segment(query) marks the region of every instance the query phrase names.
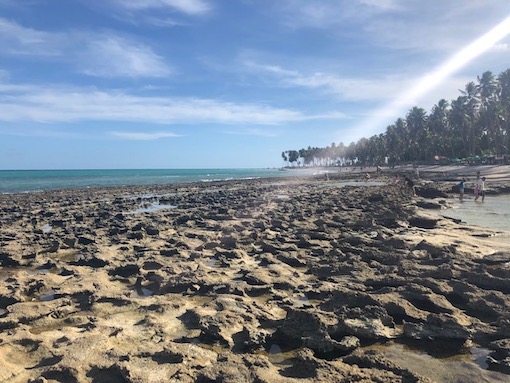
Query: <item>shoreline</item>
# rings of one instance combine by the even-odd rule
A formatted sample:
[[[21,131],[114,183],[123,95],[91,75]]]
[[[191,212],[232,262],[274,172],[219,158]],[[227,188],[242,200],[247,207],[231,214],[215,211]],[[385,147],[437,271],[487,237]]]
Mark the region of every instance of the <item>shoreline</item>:
[[[364,379],[392,382],[399,376],[418,382],[433,381],[408,360],[395,360],[368,345],[411,343],[425,351],[431,340],[451,345],[450,355],[465,355],[472,347],[481,347],[489,353],[490,371],[472,365],[454,367],[474,380],[507,378],[510,370],[503,357],[510,349],[504,340],[510,337],[510,245],[497,249],[486,240],[496,231],[471,226],[441,216],[441,208],[447,206],[451,184],[423,181],[414,199],[405,188],[389,186],[325,187],[347,177],[341,174],[327,181],[319,175],[179,184],[65,190],[0,196],[1,253],[0,286],[0,366],[0,381],[18,382],[50,380],[88,382],[92,380],[142,382],[206,382],[334,382]],[[167,208],[135,212],[155,204]]]
[[[2,192],[0,195],[8,195],[38,193],[92,190],[103,189],[107,190],[129,188],[150,188],[171,187],[180,185],[207,184],[230,182],[261,180],[318,179],[327,175],[334,178],[363,178],[366,173],[376,177],[376,167],[350,167],[302,167],[288,168],[296,174],[290,175],[284,175],[260,176],[240,178],[217,179],[175,182],[169,183],[154,183],[103,185],[85,187],[81,186],[62,188],[55,188],[24,191]],[[454,165],[450,166],[430,165],[420,165],[418,169],[420,176],[424,180],[432,181],[440,183],[449,183],[453,185],[465,177],[470,182],[474,181],[477,171],[487,178],[489,193],[491,186],[505,186],[503,193],[510,193],[510,165],[490,165],[470,166]],[[382,172],[380,176],[390,178],[396,173],[407,174],[415,178],[415,168],[411,165],[393,167],[382,167]],[[279,169],[265,169],[277,171]]]

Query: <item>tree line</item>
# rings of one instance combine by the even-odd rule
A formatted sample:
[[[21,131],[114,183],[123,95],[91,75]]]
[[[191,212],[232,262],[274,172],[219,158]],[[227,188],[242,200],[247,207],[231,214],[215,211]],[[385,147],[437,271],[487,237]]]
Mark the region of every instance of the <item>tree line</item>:
[[[342,142],[325,147],[310,147],[297,150],[289,150],[282,152],[282,158],[286,164],[308,166],[337,166],[349,164],[356,164],[365,166],[386,164],[391,165],[410,163],[435,163],[439,161],[466,161],[493,156],[508,155],[510,146],[510,68],[495,76],[489,70],[467,84],[458,97],[450,102],[442,98],[428,113],[422,108],[416,106],[410,109],[405,117],[398,118],[395,122],[387,127],[384,133],[361,139],[348,145]]]

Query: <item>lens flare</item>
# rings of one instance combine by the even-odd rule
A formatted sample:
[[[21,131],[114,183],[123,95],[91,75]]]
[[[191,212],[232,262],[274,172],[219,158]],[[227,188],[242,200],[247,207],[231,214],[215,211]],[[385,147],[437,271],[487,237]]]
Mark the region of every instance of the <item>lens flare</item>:
[[[492,47],[510,33],[510,17],[507,18],[483,35],[456,53],[446,61],[437,67],[436,69],[417,80],[416,84],[407,91],[401,94],[389,103],[372,113],[372,116],[358,125],[356,131],[362,131],[366,139],[381,130],[381,123],[391,118],[396,118],[421,97],[429,92],[454,73]]]

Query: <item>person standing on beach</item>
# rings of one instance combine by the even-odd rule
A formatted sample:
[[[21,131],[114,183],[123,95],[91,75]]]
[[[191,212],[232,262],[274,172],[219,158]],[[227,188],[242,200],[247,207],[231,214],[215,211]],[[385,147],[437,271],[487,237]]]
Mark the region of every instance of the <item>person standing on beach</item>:
[[[480,190],[479,190],[480,176],[478,171],[476,180],[474,184],[474,191],[475,201],[479,198],[479,194]]]
[[[459,184],[458,186],[459,188],[459,200],[461,200],[462,201],[464,196],[465,180],[466,179],[462,179]]]
[[[481,195],[482,198],[482,202],[484,202],[485,194],[485,182],[486,178],[484,177],[480,178],[482,179],[477,179],[477,184],[475,188],[479,189],[478,190],[478,194],[475,196],[475,200],[476,202]]]

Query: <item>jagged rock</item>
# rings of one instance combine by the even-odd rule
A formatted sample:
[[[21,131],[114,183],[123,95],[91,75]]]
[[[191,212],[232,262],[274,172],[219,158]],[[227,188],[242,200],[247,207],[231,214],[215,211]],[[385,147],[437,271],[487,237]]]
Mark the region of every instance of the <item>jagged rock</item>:
[[[400,333],[395,327],[392,317],[388,315],[385,309],[379,306],[363,306],[365,307],[347,308],[343,308],[336,311],[338,318],[338,323],[334,331],[341,334],[347,334],[366,339],[391,339],[396,337]]]
[[[160,231],[156,227],[152,226],[147,226],[145,229],[146,233],[151,236],[154,236],[159,235]]]
[[[1,253],[0,256],[0,265],[3,267],[16,267],[20,266],[20,264],[17,260],[16,261],[12,255],[5,253]]]
[[[490,343],[489,348],[493,350],[487,358],[487,362],[492,368],[505,373],[510,374],[510,339],[501,339]]]
[[[351,354],[342,358],[343,362],[350,365],[355,365],[361,368],[369,368],[379,370],[387,371],[392,373],[399,377],[398,382],[429,383],[433,383],[430,379],[420,376],[405,368],[401,367],[385,358],[382,354],[374,350],[368,350],[366,351],[358,349]]]
[[[342,343],[332,339],[328,332],[328,326],[317,314],[302,310],[292,310],[288,311],[287,315],[282,325],[278,330],[277,336],[290,338],[290,341],[301,342],[303,346],[311,349],[322,354],[327,354],[337,352],[343,352],[350,351],[354,343],[350,342],[351,338],[345,339]]]
[[[421,240],[414,248],[416,250],[424,250],[428,252],[432,257],[441,257],[446,255],[447,254],[451,253],[451,249],[450,248],[442,247],[437,246],[430,243],[425,240]]]
[[[111,275],[125,277],[130,277],[139,275],[140,271],[140,270],[139,266],[135,265],[126,265],[124,266],[120,266],[113,269],[109,271],[110,276]]]
[[[460,341],[467,341],[471,336],[471,332],[457,321],[454,317],[448,314],[429,314],[425,322],[423,323],[418,323],[404,322],[404,336],[414,339],[425,340],[442,339],[447,340],[445,339]]]
[[[56,253],[60,248],[60,242],[55,240],[56,241],[53,241],[45,248],[44,253]]]
[[[410,217],[409,222],[412,226],[425,229],[432,229],[436,228],[439,219],[432,218],[421,216]]]
[[[95,239],[88,237],[84,236],[80,236],[76,239],[78,239],[78,244],[86,246],[91,244],[95,243]]]

